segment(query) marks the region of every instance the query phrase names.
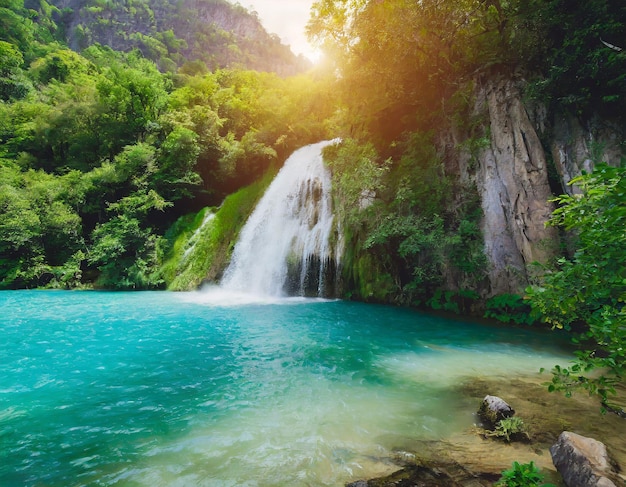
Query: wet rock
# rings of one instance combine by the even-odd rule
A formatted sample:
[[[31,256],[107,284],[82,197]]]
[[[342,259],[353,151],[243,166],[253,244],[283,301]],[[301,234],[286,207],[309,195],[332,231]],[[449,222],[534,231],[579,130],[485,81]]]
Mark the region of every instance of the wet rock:
[[[410,465],[388,476],[380,478],[368,480],[361,480],[346,484],[346,487],[483,487],[492,486],[494,481],[500,476],[487,475],[471,472],[457,464],[451,463],[447,464],[441,463],[433,463],[428,466],[418,465]]]
[[[550,449],[551,454],[554,465],[562,476],[568,487],[617,487],[611,479],[617,479],[617,473],[608,455],[605,445],[599,441],[570,432],[564,431],[559,437],[557,441]]]
[[[499,397],[495,396],[487,395],[483,400],[478,411],[478,415],[481,421],[487,428],[494,429],[500,420],[513,416],[515,412],[508,403]]]

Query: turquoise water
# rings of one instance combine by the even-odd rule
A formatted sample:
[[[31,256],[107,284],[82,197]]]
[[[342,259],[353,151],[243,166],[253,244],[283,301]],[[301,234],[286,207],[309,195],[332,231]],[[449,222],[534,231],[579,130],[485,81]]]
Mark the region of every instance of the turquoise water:
[[[0,291],[0,486],[68,486],[91,485],[140,486],[331,486],[388,471],[390,453],[415,439],[440,439],[472,425],[477,405],[457,395],[458,384],[468,376],[529,374],[565,359],[562,350],[547,344],[553,337],[527,330],[511,330],[434,317],[409,310],[337,301],[292,299],[270,302],[229,302],[208,293],[122,293],[45,291]]]

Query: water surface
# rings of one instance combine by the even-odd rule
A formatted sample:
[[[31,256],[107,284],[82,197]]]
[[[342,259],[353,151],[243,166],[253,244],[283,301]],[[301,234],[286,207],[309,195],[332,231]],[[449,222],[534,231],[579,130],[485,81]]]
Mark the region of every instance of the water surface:
[[[241,303],[205,293],[122,293],[43,291],[0,291],[0,486],[51,486],[107,485],[124,486],[333,486],[386,471],[390,455],[409,439],[439,439],[472,426],[477,405],[458,394],[458,385],[469,376],[510,376],[531,374],[565,360],[564,352],[550,343],[555,336],[524,329],[507,329],[426,315],[410,310],[337,301],[290,299]]]

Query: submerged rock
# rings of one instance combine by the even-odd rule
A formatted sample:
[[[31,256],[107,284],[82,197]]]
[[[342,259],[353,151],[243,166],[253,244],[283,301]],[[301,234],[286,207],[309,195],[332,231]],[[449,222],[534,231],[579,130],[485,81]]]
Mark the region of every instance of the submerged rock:
[[[500,420],[511,417],[515,414],[515,410],[501,398],[496,396],[487,395],[483,400],[478,411],[478,415],[481,421],[487,428],[494,429]]]
[[[498,479],[500,475],[479,474],[471,472],[460,465],[452,463],[445,464],[435,462],[428,466],[418,465],[410,465],[386,477],[368,480],[361,480],[346,484],[346,487],[417,487],[421,486],[436,487],[483,487],[492,486],[494,481]]]
[[[551,454],[554,465],[562,476],[568,487],[617,487],[611,479],[618,479],[617,473],[612,462],[609,457],[604,444],[592,438],[585,437],[565,430],[559,437],[557,441],[550,449]]]

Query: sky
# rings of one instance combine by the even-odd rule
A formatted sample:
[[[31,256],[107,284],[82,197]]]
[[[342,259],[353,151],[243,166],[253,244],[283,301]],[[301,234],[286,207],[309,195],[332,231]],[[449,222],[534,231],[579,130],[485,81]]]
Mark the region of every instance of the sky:
[[[306,40],[305,27],[308,22],[310,9],[315,0],[238,0],[238,3],[249,10],[257,12],[260,19],[266,30],[270,33],[278,35],[283,43],[289,45],[295,54],[303,54],[314,62],[319,56]]]

